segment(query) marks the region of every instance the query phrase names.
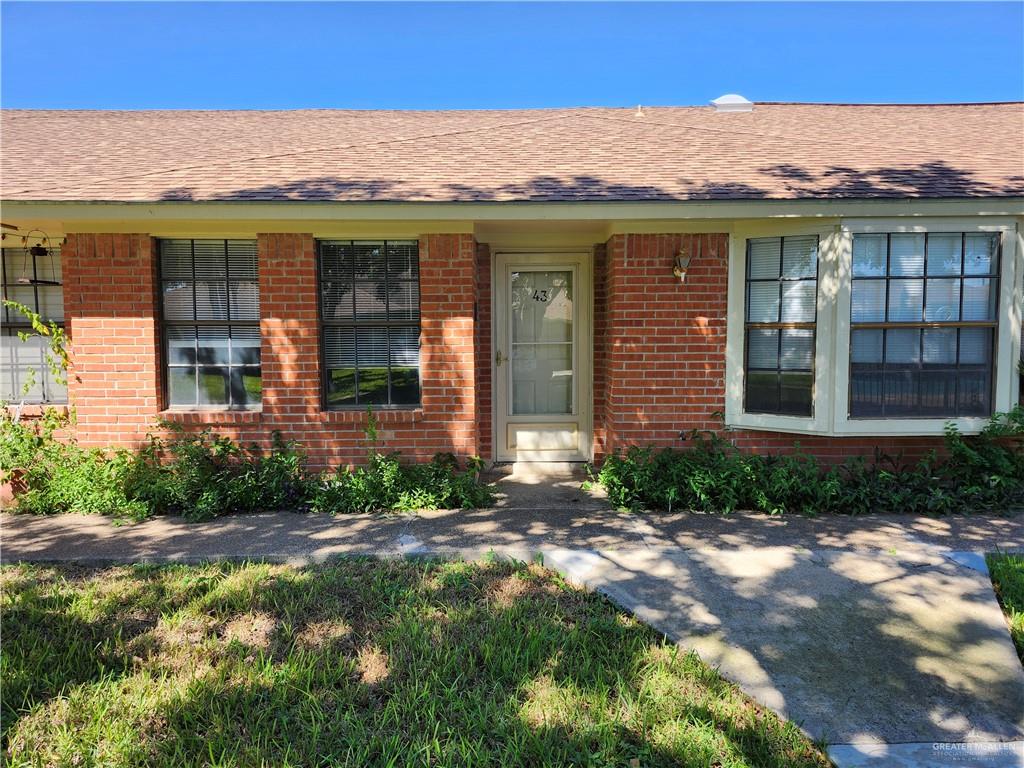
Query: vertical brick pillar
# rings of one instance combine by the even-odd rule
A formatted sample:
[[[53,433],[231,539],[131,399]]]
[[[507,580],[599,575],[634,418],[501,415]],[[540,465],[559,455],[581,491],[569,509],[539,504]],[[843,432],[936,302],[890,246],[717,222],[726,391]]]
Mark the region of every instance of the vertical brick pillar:
[[[606,420],[606,393],[608,352],[607,317],[608,310],[607,291],[607,248],[605,244],[598,244],[593,249],[593,375],[593,451],[594,461],[599,463],[608,452],[609,444]]]
[[[491,363],[493,357],[492,334],[492,282],[491,253],[488,244],[478,244],[476,254],[476,273],[477,277],[476,308],[477,325],[476,330],[476,394],[478,449],[481,456],[487,460],[493,460],[492,423],[493,396]]]
[[[318,302],[315,245],[312,234],[258,234],[257,239],[261,312],[262,398],[263,422],[271,429],[280,429],[286,437],[301,438],[301,434],[294,434],[301,424],[316,417],[321,410]]]
[[[477,436],[475,332],[474,304],[477,297],[477,260],[475,239],[469,234],[424,235],[420,240],[421,349],[421,388],[424,417],[418,442],[464,455],[479,455]]]
[[[721,421],[713,414],[724,411],[724,381],[727,298],[728,235],[724,234],[614,235],[607,245],[606,297],[607,305],[607,375],[605,404],[606,438],[610,448],[634,444],[675,445],[681,430],[721,428]],[[683,284],[673,274],[674,259],[682,248],[692,258]]]
[[[69,234],[61,252],[66,320],[72,336],[72,370],[69,376],[69,399],[77,414],[76,434],[83,446],[134,445],[141,443],[154,424],[163,402],[158,317],[158,280],[154,239],[144,234]]]

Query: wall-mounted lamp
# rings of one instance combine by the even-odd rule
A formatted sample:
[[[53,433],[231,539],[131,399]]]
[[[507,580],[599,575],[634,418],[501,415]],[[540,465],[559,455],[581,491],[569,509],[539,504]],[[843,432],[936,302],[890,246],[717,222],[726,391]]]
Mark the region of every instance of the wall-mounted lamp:
[[[674,260],[673,275],[679,279],[681,283],[685,283],[686,274],[691,261],[692,256],[686,250],[685,245],[679,251]]]

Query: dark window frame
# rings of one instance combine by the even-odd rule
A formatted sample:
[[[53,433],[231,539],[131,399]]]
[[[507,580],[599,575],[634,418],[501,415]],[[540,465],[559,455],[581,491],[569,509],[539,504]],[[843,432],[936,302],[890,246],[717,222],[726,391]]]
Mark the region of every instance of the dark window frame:
[[[818,291],[820,279],[821,263],[820,253],[821,235],[810,233],[746,238],[743,307],[744,338],[743,351],[743,412],[756,415],[778,416],[790,418],[813,419],[816,406],[814,392],[816,381],[816,372]],[[814,294],[814,320],[800,322],[782,321],[783,286],[788,283],[813,282],[815,287]],[[788,278],[783,273],[786,239],[806,238],[814,237],[816,241],[815,271],[813,277]],[[750,322],[749,317],[751,287],[752,283],[773,283],[778,286],[780,303],[779,308],[779,322]],[[784,330],[811,330],[811,364],[809,368],[782,368],[782,347]],[[811,399],[809,412],[782,411],[782,378],[785,373],[811,375]],[[751,253],[753,241],[770,239],[779,239],[779,276],[772,278],[751,278]],[[748,393],[749,375],[751,373],[773,373],[777,378],[777,401],[780,407],[775,410],[751,409],[748,405]],[[778,330],[776,368],[750,367],[749,362],[751,329],[756,330]]]
[[[886,236],[885,275],[859,276],[853,274],[852,249],[850,268],[850,341],[847,359],[847,417],[851,422],[877,419],[918,421],[931,419],[988,418],[995,412],[995,392],[996,382],[1001,269],[1003,261],[1003,238],[999,232],[958,231],[896,232],[857,232],[853,237],[868,235]],[[888,370],[896,370],[920,373],[940,370],[953,373],[955,382],[954,413],[886,414],[885,393],[885,375]],[[973,278],[990,280],[990,301],[994,302],[992,321],[927,321],[928,280],[959,280],[959,317],[963,317],[964,281]],[[877,365],[876,372],[882,376],[882,400],[880,413],[853,415],[854,365]],[[924,249],[921,275],[892,275],[892,238],[894,234],[918,234],[924,236]],[[891,282],[918,280],[922,282],[921,321],[889,321]],[[857,281],[881,281],[885,283],[884,321],[854,322],[853,317],[853,287]],[[958,273],[928,275],[929,237],[960,235],[960,269]],[[989,380],[987,416],[961,412],[960,393],[960,371],[987,372]],[[929,329],[956,330],[956,359],[954,363],[926,364],[924,360],[925,331]],[[987,274],[969,274],[965,273],[967,235],[987,235],[996,239],[996,250]],[[887,363],[886,357],[889,330],[918,330],[918,363]],[[961,329],[986,328],[991,332],[987,363],[961,365]],[[853,363],[853,333],[858,330],[880,330],[882,334],[881,363]],[[922,409],[921,378],[917,376],[917,407]]]
[[[418,240],[408,238],[382,239],[349,239],[325,238],[316,241],[317,306],[319,329],[320,379],[321,406],[324,411],[359,411],[371,407],[375,410],[409,411],[422,409],[422,357],[421,352],[422,330],[422,284],[420,268],[420,245]],[[359,320],[355,310],[356,262],[354,257],[352,268],[353,298],[353,311],[351,319],[326,319],[324,311],[325,282],[323,264],[323,247],[334,245],[366,245],[371,244],[380,244],[384,256],[385,302],[385,320]],[[360,402],[358,345],[358,330],[373,329],[415,329],[417,342],[417,398],[415,403],[392,403],[393,391],[391,372],[391,334],[388,332],[387,403],[372,403]],[[416,245],[416,279],[401,281],[410,283],[415,282],[417,290],[415,320],[390,320],[389,270],[387,263],[388,245],[398,243]],[[355,395],[355,403],[331,404],[328,384],[332,370],[327,366],[326,342],[327,330],[331,328],[349,329],[353,331],[356,347],[356,361],[353,383]]]
[[[32,255],[29,247],[3,249],[4,258],[0,259],[0,293],[6,299],[11,298],[8,294],[8,289],[14,287],[31,287],[33,291],[33,305],[29,308],[41,316],[43,321],[48,324],[52,322],[62,329],[66,329],[66,317],[64,317],[63,266],[59,247],[47,245],[47,255]],[[67,405],[69,401],[66,382],[60,396],[48,395],[47,390],[52,378],[45,356],[40,354],[40,370],[35,374],[43,395],[39,397],[24,397],[12,389],[12,400],[34,405]],[[29,320],[15,310],[3,307],[0,314],[3,318],[2,336],[22,344],[19,333],[36,335]],[[62,319],[56,320],[40,314],[39,285],[50,285],[61,288]],[[8,262],[12,254],[31,260],[32,272],[29,284],[16,283],[17,278],[8,276]],[[37,259],[55,258],[61,269],[61,281],[57,283],[39,282]],[[0,381],[9,375],[13,387],[15,374],[13,363],[9,372],[5,361]],[[5,342],[3,356],[7,357],[11,349]],[[0,383],[0,396],[6,385]]]
[[[232,403],[231,373],[232,369],[252,370],[259,369],[262,389],[262,356],[259,364],[232,363],[230,353],[227,364],[203,365],[197,361],[190,364],[171,364],[168,328],[192,328],[198,341],[199,328],[226,328],[230,338],[232,328],[255,328],[262,344],[260,325],[261,310],[256,319],[240,320],[231,319],[231,285],[228,246],[229,242],[258,242],[242,238],[157,238],[157,283],[161,357],[160,371],[163,388],[162,410],[191,412],[216,411],[258,412],[262,410],[262,392],[260,402],[236,404]],[[227,320],[201,320],[197,318],[196,277],[196,257],[195,246],[196,242],[214,242],[223,244],[225,298]],[[188,242],[191,250],[191,279],[184,282],[191,282],[193,315],[193,320],[167,319],[165,312],[165,284],[182,281],[165,278],[163,273],[162,242]],[[228,404],[198,403],[199,371],[203,368],[224,368],[227,372],[227,384]],[[193,368],[196,372],[196,402],[189,404],[171,404],[170,375],[172,368]],[[259,260],[257,251],[256,268],[257,302],[259,307]]]

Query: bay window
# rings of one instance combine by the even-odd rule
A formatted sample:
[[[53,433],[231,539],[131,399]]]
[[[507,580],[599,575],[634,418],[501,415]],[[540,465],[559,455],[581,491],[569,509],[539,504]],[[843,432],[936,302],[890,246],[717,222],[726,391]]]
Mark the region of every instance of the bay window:
[[[726,379],[726,423],[733,426],[812,434],[878,434],[939,435],[950,421],[966,432],[979,430],[993,413],[1011,408],[1017,386],[1020,287],[1016,287],[1017,239],[1014,220],[979,217],[975,219],[839,219],[798,222],[740,222],[731,240]]]

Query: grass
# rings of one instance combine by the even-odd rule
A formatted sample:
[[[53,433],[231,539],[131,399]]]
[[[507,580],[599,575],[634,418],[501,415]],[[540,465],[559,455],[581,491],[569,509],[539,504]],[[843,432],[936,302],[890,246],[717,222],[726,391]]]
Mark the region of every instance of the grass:
[[[989,554],[986,559],[996,593],[1010,626],[1011,634],[1019,656],[1024,664],[1024,555],[1000,554]]]
[[[3,568],[2,731],[5,763],[10,765],[139,766],[515,765],[756,766],[796,768],[830,765],[822,752],[795,727],[752,702],[693,655],[682,652],[598,596],[573,588],[539,565],[352,559],[310,569],[262,564],[100,568],[17,566]]]

